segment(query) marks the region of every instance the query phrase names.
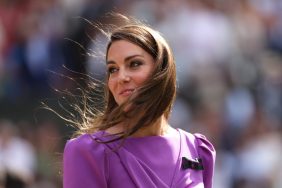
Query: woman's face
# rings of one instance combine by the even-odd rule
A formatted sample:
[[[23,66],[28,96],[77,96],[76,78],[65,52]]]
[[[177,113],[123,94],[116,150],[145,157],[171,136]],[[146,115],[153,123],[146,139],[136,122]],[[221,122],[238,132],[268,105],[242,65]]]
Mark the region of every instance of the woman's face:
[[[130,42],[123,40],[119,40],[112,43],[108,51],[107,60],[107,68],[109,76],[108,85],[109,89],[118,105],[119,105],[126,101],[132,94],[136,89],[143,85],[144,82],[148,79],[152,72],[154,68],[154,60],[152,56],[140,47]]]

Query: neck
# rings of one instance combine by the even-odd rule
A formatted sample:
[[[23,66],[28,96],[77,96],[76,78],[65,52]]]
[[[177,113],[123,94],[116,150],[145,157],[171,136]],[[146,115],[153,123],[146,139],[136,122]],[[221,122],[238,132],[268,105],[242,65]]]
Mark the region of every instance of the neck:
[[[136,137],[153,136],[158,136],[163,135],[167,133],[170,127],[165,117],[163,116],[153,124],[147,126],[143,128],[142,128],[132,135],[132,137]]]
[[[143,128],[142,128],[132,135],[130,136],[133,137],[138,137],[153,136],[157,136],[164,135],[168,133],[171,127],[169,125],[166,119],[163,114],[163,116],[154,123],[150,125],[146,126]],[[125,129],[124,128],[122,125],[123,124],[119,124],[106,130],[107,133],[113,134],[121,132]]]

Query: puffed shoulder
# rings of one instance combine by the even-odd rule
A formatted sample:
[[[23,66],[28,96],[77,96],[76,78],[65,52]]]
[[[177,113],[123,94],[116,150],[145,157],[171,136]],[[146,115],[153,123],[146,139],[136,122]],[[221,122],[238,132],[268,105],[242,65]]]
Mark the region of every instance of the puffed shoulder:
[[[105,148],[102,144],[96,142],[94,137],[92,136],[94,135],[87,134],[83,134],[76,138],[74,138],[70,140],[68,140],[65,146],[64,153],[69,152],[75,151],[76,152],[89,152],[93,153],[94,152],[98,154],[102,154],[104,152]]]
[[[89,187],[94,186],[92,185],[97,185],[97,187],[105,187],[106,181],[108,174],[108,162],[107,157],[105,153],[105,146],[101,143],[96,142],[92,135],[88,134],[85,134],[70,140],[66,144],[64,149],[63,160],[63,178],[64,188]]]
[[[205,155],[209,155],[213,157],[211,158],[215,158],[216,152],[213,145],[212,145],[204,135],[198,133],[194,134],[194,135],[198,144],[198,148],[201,154]]]
[[[212,187],[212,182],[214,171],[215,162],[216,152],[213,146],[207,139],[204,135],[196,133],[197,134],[194,134],[197,144],[197,148],[198,152],[199,155],[202,160],[204,168],[203,174],[204,182],[205,187],[210,188]]]

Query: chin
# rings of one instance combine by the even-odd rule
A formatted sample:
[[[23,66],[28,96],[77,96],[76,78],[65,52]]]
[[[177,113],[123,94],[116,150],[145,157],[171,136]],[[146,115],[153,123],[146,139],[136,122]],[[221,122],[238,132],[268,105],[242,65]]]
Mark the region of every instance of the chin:
[[[116,100],[116,102],[118,105],[119,106],[126,101],[124,100]]]
[[[122,99],[117,101],[117,103],[119,106],[126,102],[128,98],[124,99]]]

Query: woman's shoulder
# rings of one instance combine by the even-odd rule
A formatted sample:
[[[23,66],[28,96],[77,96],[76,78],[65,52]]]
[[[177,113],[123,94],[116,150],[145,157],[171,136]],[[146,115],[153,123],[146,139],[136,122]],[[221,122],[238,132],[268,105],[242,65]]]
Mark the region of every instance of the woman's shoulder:
[[[180,132],[184,135],[185,139],[186,137],[187,145],[193,146],[194,149],[196,149],[198,156],[202,161],[203,166],[204,168],[203,172],[203,176],[204,186],[208,188],[212,187],[212,178],[214,173],[214,169],[215,163],[216,152],[213,145],[212,144],[203,134],[197,133],[194,134],[186,132],[187,131],[180,130]]]
[[[80,187],[106,187],[106,179],[108,172],[108,159],[106,154],[104,144],[95,141],[95,137],[96,133],[94,134],[83,134],[75,138],[68,140],[65,145],[63,156],[63,165],[64,183],[64,187],[69,187],[73,188]]]
[[[100,135],[101,135],[101,131],[97,132],[92,134],[86,133],[78,136],[67,141],[65,145],[64,151],[65,155],[67,153],[81,152],[82,154],[85,153],[90,153],[94,154],[96,153],[100,153],[104,152],[105,148],[102,143],[97,142],[96,138]]]
[[[204,135],[199,133],[195,133],[194,135],[197,142],[198,148],[202,150],[204,152],[208,152],[213,154],[214,156],[215,154],[215,149],[213,145]]]
[[[187,142],[191,142],[197,149],[198,151],[199,149],[201,153],[209,153],[213,155],[215,155],[215,150],[213,144],[208,140],[206,136],[200,133],[195,133],[193,134],[188,132],[181,129],[179,129],[180,133],[186,138]]]

